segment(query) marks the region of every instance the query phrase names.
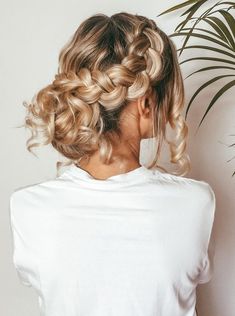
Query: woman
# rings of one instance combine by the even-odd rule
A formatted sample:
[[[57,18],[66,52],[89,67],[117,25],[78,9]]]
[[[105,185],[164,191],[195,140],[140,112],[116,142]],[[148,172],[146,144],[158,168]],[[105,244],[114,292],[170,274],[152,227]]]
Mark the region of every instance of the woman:
[[[154,21],[145,17],[122,12],[109,17],[103,14],[96,14],[87,19],[80,25],[71,39],[63,48],[59,56],[59,69],[54,81],[38,93],[27,106],[25,125],[31,129],[32,135],[28,142],[28,149],[39,144],[33,141],[42,132],[45,139],[42,144],[50,144],[69,160],[70,167],[56,178],[15,190],[10,199],[10,213],[14,244],[14,265],[23,284],[33,287],[38,293],[41,316],[153,316],[196,316],[196,285],[210,281],[212,274],[213,252],[211,235],[215,208],[215,195],[208,182],[182,177],[189,169],[189,158],[185,151],[187,126],[181,114],[184,103],[184,88],[174,43],[156,25]],[[171,162],[179,166],[177,173],[160,172],[156,168],[164,138],[170,146]],[[152,162],[148,167],[140,164],[139,157],[141,139],[156,138],[158,146]],[[176,142],[166,139],[166,127],[168,122],[176,133]]]

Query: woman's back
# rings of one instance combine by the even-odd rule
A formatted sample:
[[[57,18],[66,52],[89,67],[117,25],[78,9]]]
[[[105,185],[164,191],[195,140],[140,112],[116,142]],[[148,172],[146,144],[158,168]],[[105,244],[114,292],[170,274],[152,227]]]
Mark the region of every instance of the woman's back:
[[[14,262],[23,284],[34,287],[38,294],[42,316],[150,316],[154,315],[175,316],[195,316],[196,284],[210,281],[212,271],[212,258],[210,238],[214,218],[215,204],[214,192],[208,183],[192,179],[151,170],[142,166],[126,173],[113,176],[105,180],[97,180],[86,171],[73,164],[57,178],[19,189],[11,195],[11,223],[14,235]]]

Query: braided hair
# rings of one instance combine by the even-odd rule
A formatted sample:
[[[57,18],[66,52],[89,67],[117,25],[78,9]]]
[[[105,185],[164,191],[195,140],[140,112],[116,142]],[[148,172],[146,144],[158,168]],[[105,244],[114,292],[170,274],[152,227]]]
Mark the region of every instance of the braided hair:
[[[164,138],[170,146],[171,157],[170,161],[180,167],[176,174],[184,175],[190,169],[189,158],[185,151],[188,128],[180,112],[184,105],[184,87],[174,44],[166,34],[152,20],[140,15],[122,12],[109,16],[102,14],[95,14],[82,22],[72,37],[64,46],[60,52],[58,72],[55,76],[53,82],[42,89],[35,95],[30,103],[24,102],[27,112],[25,120],[25,126],[31,129],[32,135],[27,142],[27,148],[30,152],[32,147],[50,144],[65,157],[70,160],[65,165],[75,162],[77,164],[85,157],[89,157],[99,149],[101,160],[105,163],[109,163],[112,155],[112,142],[111,138],[112,134],[120,135],[120,115],[130,100],[135,100],[152,90],[156,93],[157,101],[153,113],[153,135],[159,143],[150,168],[156,167]],[[166,138],[166,127],[168,122],[176,132],[176,140],[171,141]],[[45,141],[37,142],[33,141],[39,136],[40,128]]]

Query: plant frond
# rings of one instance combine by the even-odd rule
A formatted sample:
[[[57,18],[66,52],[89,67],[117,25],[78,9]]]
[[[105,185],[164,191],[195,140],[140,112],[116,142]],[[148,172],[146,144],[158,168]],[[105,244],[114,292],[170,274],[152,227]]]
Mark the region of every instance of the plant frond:
[[[195,37],[199,37],[199,38],[207,40],[222,46],[228,49],[229,50],[233,51],[233,49],[229,46],[223,42],[222,42],[211,37],[203,34],[197,33],[194,32],[194,33],[191,32],[190,36]],[[189,32],[181,32],[179,33],[174,33],[168,36],[172,37],[185,35],[188,36],[189,36]],[[183,47],[183,45],[181,49],[182,51]]]
[[[196,57],[188,59],[187,59],[183,61],[182,61],[178,64],[182,64],[189,61],[196,60],[204,60],[213,61],[226,63],[230,64],[235,65],[235,62],[229,60],[221,59],[223,58],[209,57]]]
[[[184,7],[194,3],[198,1],[199,0],[189,0],[187,1],[186,1],[180,4],[174,6],[164,11],[158,15],[157,15],[158,17],[167,13],[169,13],[177,10]]]
[[[179,16],[183,16],[189,13],[190,16],[192,16],[204,3],[208,1],[209,0],[198,0],[194,5],[189,8]]]
[[[235,49],[235,44],[233,35],[230,32],[230,31],[223,21],[216,17],[207,17],[207,19],[209,19],[213,21],[223,33],[224,34],[223,38],[225,42],[227,38],[227,42],[229,46],[230,44],[232,48]],[[235,26],[235,22],[234,20],[234,24]]]
[[[224,2],[219,2],[218,5],[224,4],[229,5],[231,5],[231,7],[235,8],[235,3],[230,1],[222,1]]]
[[[223,14],[223,16],[225,19],[230,28],[231,31],[233,35],[233,40],[235,37],[235,19],[229,12],[222,10],[219,11],[222,16]],[[235,8],[235,4],[234,2],[234,6]]]
[[[210,31],[206,29],[200,28],[197,27],[197,29],[195,26],[194,30],[203,32],[211,35],[217,37],[215,38],[221,39],[221,36],[217,34],[214,32]],[[186,31],[190,29],[191,28],[183,28],[182,31]]]
[[[213,83],[218,80],[223,79],[221,78],[232,77],[230,76],[234,77],[235,75],[233,74],[229,75],[221,75],[211,79],[205,83],[200,87],[198,88],[191,98],[187,106],[185,115],[185,119],[186,119],[187,115],[192,103],[198,94],[209,85]]]
[[[191,19],[195,13],[201,6],[203,4],[209,0],[199,0],[188,9],[179,16],[182,16],[186,14],[188,14],[188,15],[183,22],[178,25],[175,30],[175,31],[179,31],[187,24],[190,19],[191,21]],[[197,20],[195,23],[195,26],[198,22],[198,17]]]
[[[217,26],[217,24],[212,21],[207,17],[205,18],[202,19],[202,20],[211,26],[215,31],[216,33],[217,31],[217,36],[219,36],[221,40],[224,40],[224,34],[221,29]]]
[[[235,58],[235,55],[228,52],[224,50],[214,47],[203,45],[189,45],[191,46],[187,46],[183,49],[190,49],[194,48],[193,49],[197,48],[213,51],[220,53],[224,55],[226,55],[232,58]],[[177,50],[177,51],[181,49],[180,48],[178,49]]]
[[[204,119],[211,108],[216,101],[228,90],[234,86],[235,86],[235,80],[232,80],[223,87],[215,94],[206,110],[206,111],[203,116],[199,124],[198,128],[200,127]],[[233,76],[235,76],[234,74]]]
[[[201,68],[198,70],[191,73],[191,74],[184,78],[184,80],[188,78],[194,74],[198,73],[199,72],[214,70],[217,69],[215,70],[220,69],[224,69],[235,70],[235,68],[226,66],[209,66],[211,67],[207,67]]]

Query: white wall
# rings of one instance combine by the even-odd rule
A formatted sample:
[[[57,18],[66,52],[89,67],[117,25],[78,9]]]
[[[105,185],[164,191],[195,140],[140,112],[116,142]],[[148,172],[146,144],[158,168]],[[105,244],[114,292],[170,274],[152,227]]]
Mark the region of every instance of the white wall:
[[[167,1],[153,1],[149,0],[141,1],[108,1],[88,0],[80,2],[72,0],[60,1],[25,1],[9,1],[0,4],[1,22],[0,76],[1,146],[1,216],[0,220],[1,244],[1,278],[0,291],[1,295],[0,314],[6,316],[34,316],[39,315],[36,293],[30,288],[25,287],[20,284],[12,264],[12,249],[8,213],[8,201],[10,193],[18,187],[46,180],[55,176],[56,172],[55,164],[59,155],[49,147],[38,150],[38,159],[26,151],[25,142],[29,134],[16,126],[22,124],[24,115],[23,100],[30,100],[34,93],[43,86],[49,83],[57,69],[58,53],[62,46],[73,33],[82,20],[95,13],[101,12],[111,14],[121,11],[126,11],[145,15],[156,20],[160,27],[168,34],[172,32],[179,20],[174,14],[168,15],[159,18],[155,17],[165,9],[180,2],[175,0]],[[219,82],[198,98],[188,116],[189,134],[188,150],[192,161],[192,172],[186,176],[209,182],[214,189],[217,199],[217,206],[215,224],[216,251],[214,275],[212,281],[197,288],[199,316],[234,316],[235,304],[235,253],[234,249],[235,233],[234,185],[235,179],[231,175],[235,166],[234,161],[227,162],[234,154],[234,148],[229,149],[228,144],[234,143],[234,125],[235,109],[232,99],[232,89],[223,97],[209,113],[207,119],[195,135],[196,128],[214,91],[219,87]],[[187,99],[200,83],[201,75],[185,81]],[[184,77],[190,73],[190,69],[194,69],[196,65],[188,64],[183,70]]]

